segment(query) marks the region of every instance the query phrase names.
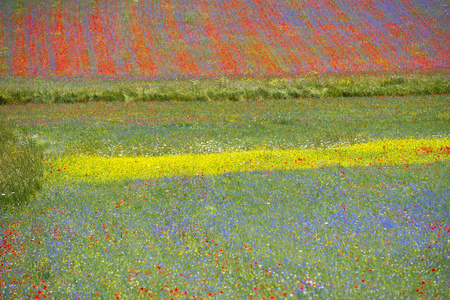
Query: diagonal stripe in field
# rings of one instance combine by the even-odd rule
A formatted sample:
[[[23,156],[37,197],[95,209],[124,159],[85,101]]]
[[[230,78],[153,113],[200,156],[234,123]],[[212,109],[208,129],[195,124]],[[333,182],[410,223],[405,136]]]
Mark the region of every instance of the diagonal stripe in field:
[[[261,150],[253,150],[245,152],[239,152],[207,154],[193,154],[150,157],[111,157],[91,156],[68,157],[53,161],[47,162],[48,170],[46,177],[50,180],[68,179],[73,180],[106,181],[142,178],[152,178],[176,176],[186,176],[202,174],[207,175],[221,174],[227,172],[281,170],[302,169],[336,165],[347,166],[396,165],[404,165],[405,169],[410,164],[425,163],[450,160],[450,138],[439,138],[437,139],[411,139],[381,140],[347,146],[341,146],[324,149]]]

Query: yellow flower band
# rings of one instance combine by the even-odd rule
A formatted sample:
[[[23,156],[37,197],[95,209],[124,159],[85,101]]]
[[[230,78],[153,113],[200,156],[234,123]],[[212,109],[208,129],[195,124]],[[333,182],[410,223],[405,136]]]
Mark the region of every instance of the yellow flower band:
[[[199,174],[210,175],[219,174],[227,172],[284,170],[312,168],[335,165],[348,166],[393,165],[404,164],[406,168],[409,164],[424,163],[450,160],[450,139],[445,138],[437,139],[415,139],[381,140],[353,145],[322,149],[264,150],[253,150],[245,152],[231,152],[211,154],[200,154],[170,155],[154,157],[116,157],[110,158],[92,155],[88,155],[76,157],[67,157],[54,161],[46,162],[50,168],[46,175],[49,180],[67,179],[72,180],[107,181],[129,179],[195,175]]]

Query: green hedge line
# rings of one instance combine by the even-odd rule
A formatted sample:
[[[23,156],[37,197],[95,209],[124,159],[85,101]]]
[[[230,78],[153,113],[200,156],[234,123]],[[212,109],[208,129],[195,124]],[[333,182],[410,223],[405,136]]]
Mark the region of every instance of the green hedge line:
[[[44,89],[40,86],[23,88],[0,87],[0,104],[35,103],[62,103],[100,101],[162,101],[173,100],[196,101],[209,101],[224,100],[237,101],[266,98],[275,99],[318,97],[346,97],[369,96],[394,96],[444,94],[450,93],[450,79],[445,76],[424,78],[410,78],[393,76],[389,78],[355,81],[351,79],[331,80],[277,79],[253,81],[244,80],[232,81],[225,79],[204,82],[195,80],[185,83],[162,86],[155,86],[150,84],[130,84],[130,85],[110,83],[96,87],[71,87],[70,85]]]
[[[20,205],[28,202],[34,194],[41,189],[41,180],[43,176],[43,166],[42,162],[44,157],[43,152],[43,148],[37,144],[33,139],[18,134],[14,127],[0,123],[0,204],[3,209],[9,205]]]

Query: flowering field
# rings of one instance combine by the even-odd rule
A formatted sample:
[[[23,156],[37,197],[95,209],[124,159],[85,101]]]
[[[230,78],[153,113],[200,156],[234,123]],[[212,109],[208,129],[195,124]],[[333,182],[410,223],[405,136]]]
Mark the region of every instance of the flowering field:
[[[0,190],[0,299],[283,299],[287,298],[360,299],[445,299],[450,292],[449,248],[450,226],[450,83],[448,74],[450,46],[448,4],[445,0],[273,0],[156,1],[146,0],[40,1],[0,0],[0,126],[13,124],[24,137],[0,148],[0,187],[16,187],[26,182],[19,178],[11,185],[2,184],[13,177],[22,161],[35,181],[21,192],[31,194],[42,187],[30,200],[16,206],[3,199],[20,199],[9,190]],[[34,165],[30,154],[13,155],[28,141],[36,150]],[[0,129],[0,142],[15,135],[6,126]]]
[[[53,299],[172,299],[283,299],[287,298],[412,299],[445,299],[449,291],[450,177],[449,95],[430,96],[275,100],[240,102],[101,102],[77,104],[36,104],[0,106],[0,118],[46,147],[44,187],[34,200],[20,207],[4,207],[0,212],[1,243],[0,248],[0,295],[6,299],[48,298]]]
[[[150,78],[154,80],[173,78],[211,78],[225,76],[241,77],[252,76],[293,76],[331,73],[409,71],[426,72],[432,70],[448,69],[450,48],[448,2],[444,0],[354,0],[347,1],[315,0],[278,0],[274,1],[246,0],[185,1],[181,0],[154,1],[148,0],[43,1],[37,0],[23,1],[5,0],[0,2],[0,76],[67,78]]]

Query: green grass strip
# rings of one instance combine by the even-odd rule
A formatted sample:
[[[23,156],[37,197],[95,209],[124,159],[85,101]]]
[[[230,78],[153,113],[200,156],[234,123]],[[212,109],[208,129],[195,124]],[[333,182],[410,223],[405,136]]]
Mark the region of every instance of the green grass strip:
[[[67,157],[53,161],[47,161],[47,171],[46,176],[49,181],[68,180],[84,180],[96,182],[142,178],[154,178],[176,176],[185,176],[202,174],[211,175],[228,172],[284,170],[313,168],[336,165],[347,166],[404,165],[407,169],[409,164],[425,163],[448,160],[450,159],[450,138],[440,138],[438,139],[410,139],[380,140],[348,146],[338,146],[333,148],[304,150],[299,149],[274,151],[270,150],[255,150],[244,152],[205,154],[171,155],[152,157],[105,157],[90,155],[74,157]]]
[[[15,81],[7,80],[0,84],[0,104],[35,103],[66,103],[100,101],[122,101],[127,103],[133,101],[165,101],[172,100],[195,101],[239,101],[259,99],[285,99],[308,98],[338,97],[381,96],[393,96],[450,94],[450,80],[446,74],[408,76],[386,76],[380,75],[375,77],[363,76],[359,78],[343,76],[337,77],[283,78],[251,79],[231,79],[224,78],[213,80],[195,80],[180,82],[165,82],[160,84],[152,82],[123,82],[113,81],[84,83],[80,82],[57,82],[50,81],[34,82],[29,80],[25,81]]]

